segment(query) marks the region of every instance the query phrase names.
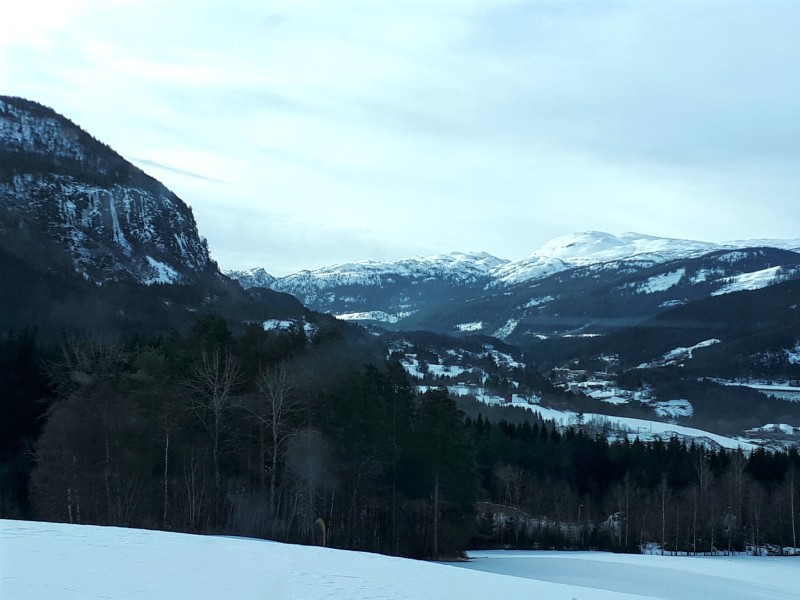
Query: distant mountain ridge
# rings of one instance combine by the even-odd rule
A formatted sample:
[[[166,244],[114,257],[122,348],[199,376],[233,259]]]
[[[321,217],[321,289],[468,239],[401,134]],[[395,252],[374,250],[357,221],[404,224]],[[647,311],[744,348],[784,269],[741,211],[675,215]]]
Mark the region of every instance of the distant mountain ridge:
[[[305,270],[282,277],[272,277],[262,267],[243,271],[225,271],[230,276],[247,282],[248,286],[256,283],[258,279],[246,279],[258,271],[262,288],[268,285],[288,291],[300,289],[306,291],[313,289],[319,292],[335,285],[374,284],[379,276],[388,277],[395,275],[427,278],[438,277],[465,282],[487,277],[492,280],[491,285],[512,285],[545,277],[564,270],[604,263],[627,261],[653,265],[680,258],[692,258],[720,250],[732,250],[756,247],[767,247],[800,252],[800,239],[771,239],[743,240],[721,243],[665,238],[635,233],[624,233],[618,236],[602,232],[590,231],[559,236],[548,241],[523,259],[513,260],[502,259],[485,252],[458,252],[388,261],[369,260],[338,264],[311,270]]]
[[[523,260],[509,261],[484,253],[456,253],[390,262],[364,261],[298,273],[274,280],[268,286],[294,295],[310,307],[365,324],[375,323],[394,329],[426,329],[443,333],[483,333],[518,343],[532,336],[607,332],[611,328],[629,325],[686,302],[744,289],[754,289],[800,277],[800,240],[758,240],[719,244],[627,233],[617,236],[601,232],[586,232],[553,238]]]

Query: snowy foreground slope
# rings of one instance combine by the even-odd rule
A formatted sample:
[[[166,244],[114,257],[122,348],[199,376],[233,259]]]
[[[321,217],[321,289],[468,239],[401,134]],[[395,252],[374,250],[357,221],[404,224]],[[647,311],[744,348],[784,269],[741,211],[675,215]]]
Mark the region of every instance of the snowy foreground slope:
[[[0,597],[17,600],[110,599],[299,599],[439,599],[476,600],[529,598],[579,600],[654,598],[753,599],[797,599],[800,582],[800,561],[786,558],[670,558],[599,553],[555,553],[491,552],[474,553],[475,560],[458,566],[428,563],[369,554],[281,544],[259,540],[189,535],[128,529],[0,520]]]

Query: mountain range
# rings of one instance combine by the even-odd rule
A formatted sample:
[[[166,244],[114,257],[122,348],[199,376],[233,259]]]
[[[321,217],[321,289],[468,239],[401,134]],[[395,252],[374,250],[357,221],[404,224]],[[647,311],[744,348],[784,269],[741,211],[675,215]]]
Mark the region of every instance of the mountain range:
[[[277,279],[270,277],[264,269],[228,273],[246,287],[259,286],[290,293],[313,309],[335,314],[338,318],[397,330],[426,329],[442,333],[459,334],[478,332],[516,343],[524,343],[539,336],[602,334],[650,318],[668,309],[695,300],[741,290],[755,289],[800,277],[800,240],[752,240],[718,244],[627,233],[617,236],[600,232],[586,232],[552,239],[523,260],[509,261],[484,253],[455,253],[389,262],[363,261],[301,272]]]

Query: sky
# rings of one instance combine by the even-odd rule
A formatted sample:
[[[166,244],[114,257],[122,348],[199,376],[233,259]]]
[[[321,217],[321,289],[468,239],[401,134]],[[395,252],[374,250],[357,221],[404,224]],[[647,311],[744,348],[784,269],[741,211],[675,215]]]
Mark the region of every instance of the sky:
[[[715,242],[754,238],[800,238],[800,2],[715,0],[668,1],[410,0],[27,0],[4,6],[0,42],[0,93],[25,97],[53,107],[168,186],[192,207],[201,232],[222,269],[262,267],[277,275],[353,260],[387,260],[455,251],[485,251],[509,260],[524,258],[552,237],[579,231],[634,232]]]

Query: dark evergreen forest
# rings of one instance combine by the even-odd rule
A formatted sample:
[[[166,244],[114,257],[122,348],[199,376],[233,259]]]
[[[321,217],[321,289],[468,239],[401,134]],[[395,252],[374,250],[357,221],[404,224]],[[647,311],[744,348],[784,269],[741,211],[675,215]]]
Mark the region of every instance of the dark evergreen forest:
[[[21,518],[251,536],[425,558],[459,556],[467,547],[588,548],[637,551],[641,544],[656,543],[668,551],[701,552],[741,549],[748,545],[795,546],[800,458],[796,449],[785,452],[714,451],[677,442],[609,442],[605,432],[558,428],[535,417],[487,407],[467,418],[443,389],[417,395],[401,367],[341,334],[340,329],[322,327],[310,341],[301,327],[284,332],[266,331],[255,325],[234,334],[220,316],[201,317],[190,331],[146,339],[138,335],[122,343],[66,338],[59,342],[41,341],[34,330],[7,335],[0,343],[0,518]]]

